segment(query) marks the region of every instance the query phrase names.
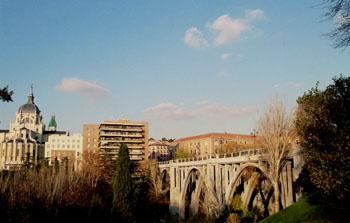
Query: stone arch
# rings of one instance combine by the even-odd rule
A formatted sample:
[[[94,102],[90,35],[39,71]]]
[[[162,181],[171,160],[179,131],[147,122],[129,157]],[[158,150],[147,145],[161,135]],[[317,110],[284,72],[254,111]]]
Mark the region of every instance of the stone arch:
[[[194,190],[200,190],[201,188],[200,189],[201,184],[202,184],[206,185],[204,173],[201,169],[196,167],[193,167],[186,171],[186,175],[184,183],[181,189],[179,204],[179,213],[181,218],[183,219],[185,218],[186,198],[187,189],[189,185],[192,173],[196,171],[198,171],[199,175],[199,177],[197,181],[196,182],[196,189]],[[192,201],[198,201],[200,193],[198,192],[200,191],[195,191],[194,196],[191,200]]]
[[[226,205],[230,205],[230,203],[233,197],[233,195],[237,188],[239,182],[244,172],[247,168],[252,167],[256,168],[261,171],[266,178],[271,182],[271,180],[268,173],[265,169],[261,168],[258,163],[249,163],[241,165],[241,166],[238,172],[234,174],[233,178],[234,180],[229,184],[228,189],[228,193],[226,193],[225,197]],[[251,195],[252,192],[250,191],[247,193]],[[250,190],[251,190],[251,188],[247,189]],[[251,198],[249,197],[248,197],[249,199]]]

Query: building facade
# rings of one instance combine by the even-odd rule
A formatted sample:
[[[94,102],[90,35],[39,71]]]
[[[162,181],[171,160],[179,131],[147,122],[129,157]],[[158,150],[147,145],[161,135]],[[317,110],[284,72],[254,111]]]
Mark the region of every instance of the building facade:
[[[154,159],[160,161],[165,161],[170,159],[169,144],[171,143],[166,142],[162,142],[154,140],[150,140],[149,142],[148,149],[148,158],[150,159]]]
[[[174,142],[177,143],[177,149],[181,149],[181,150],[185,151],[193,156],[204,156],[219,153],[224,151],[226,147],[230,146],[234,146],[236,148],[232,148],[238,150],[241,148],[246,148],[250,146],[254,146],[254,136],[248,135],[239,134],[221,133],[210,133],[208,134],[198,135],[179,139]]]
[[[121,144],[125,144],[128,146],[130,159],[136,162],[138,168],[142,169],[145,168],[145,163],[148,159],[148,122],[132,122],[129,120],[122,120],[117,121],[106,121],[102,122],[99,126],[98,135],[98,140],[99,154],[103,156],[107,153],[111,160],[115,160],[116,158]]]
[[[82,150],[83,138],[81,134],[77,134],[69,135],[69,131],[65,132],[56,132],[52,133],[48,136],[48,140],[45,144],[45,156],[49,161],[51,165],[54,164],[55,160],[59,161],[63,161],[65,158],[73,164],[74,164],[74,169],[81,169],[82,154]]]
[[[83,127],[83,152],[84,154],[92,152],[93,153],[97,152],[98,150],[98,135],[99,125],[97,124],[84,124]]]

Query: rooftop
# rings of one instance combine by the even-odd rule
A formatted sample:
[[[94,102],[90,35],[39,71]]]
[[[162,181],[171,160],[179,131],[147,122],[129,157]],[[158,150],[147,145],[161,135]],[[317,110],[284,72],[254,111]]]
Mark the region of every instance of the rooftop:
[[[234,139],[232,138],[238,139],[236,138],[253,139],[254,137],[255,136],[240,134],[222,133],[207,133],[209,134],[205,134],[194,136],[189,137],[181,138],[175,141],[176,142],[181,142],[194,140],[208,138],[227,138]]]

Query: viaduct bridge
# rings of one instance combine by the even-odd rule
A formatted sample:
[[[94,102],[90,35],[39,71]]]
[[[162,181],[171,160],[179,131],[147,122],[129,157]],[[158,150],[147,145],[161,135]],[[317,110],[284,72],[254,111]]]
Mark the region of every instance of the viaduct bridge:
[[[166,161],[158,163],[160,178],[164,190],[167,184],[170,191],[170,204],[169,209],[172,215],[176,215],[181,219],[187,218],[191,215],[196,213],[200,210],[212,214],[218,213],[228,205],[231,205],[232,200],[235,195],[240,195],[244,207],[251,209],[255,208],[263,212],[263,214],[269,214],[273,213],[273,189],[270,178],[269,166],[265,159],[266,155],[261,153],[255,149],[226,154],[217,154],[204,157]],[[294,203],[296,198],[292,185],[300,173],[302,163],[299,150],[295,149],[285,160],[280,179],[280,206],[284,208]]]

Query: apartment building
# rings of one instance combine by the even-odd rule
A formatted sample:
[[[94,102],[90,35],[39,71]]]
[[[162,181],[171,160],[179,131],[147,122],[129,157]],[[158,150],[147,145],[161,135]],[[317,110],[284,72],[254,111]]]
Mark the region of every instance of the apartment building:
[[[237,134],[223,133],[210,133],[206,134],[188,137],[179,139],[174,142],[177,143],[177,149],[181,149],[189,153],[193,156],[202,156],[219,153],[224,147],[230,143],[236,147],[237,149],[244,148],[251,146],[254,146],[254,136],[250,135]]]
[[[98,151],[98,136],[99,124],[84,124],[83,127],[83,152],[84,154],[88,152],[88,153],[90,152],[94,153]]]
[[[107,153],[109,157],[113,160],[115,160],[119,150],[120,145],[124,143],[128,146],[129,150],[130,159],[137,162],[136,163],[139,169],[145,168],[145,161],[148,160],[148,122],[132,122],[129,120],[122,119],[117,121],[106,121],[102,122],[99,126],[98,135],[98,146],[100,150],[99,153],[102,155]]]

